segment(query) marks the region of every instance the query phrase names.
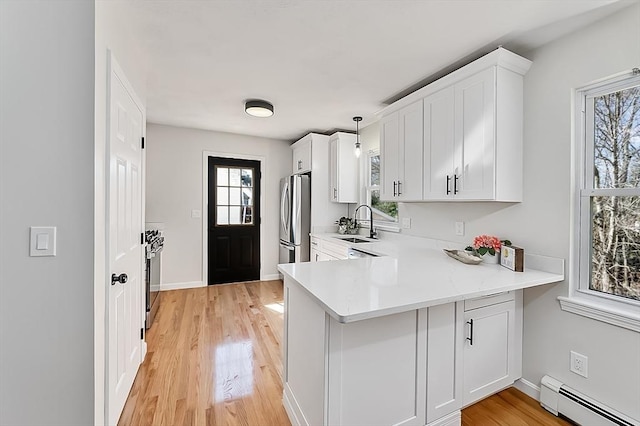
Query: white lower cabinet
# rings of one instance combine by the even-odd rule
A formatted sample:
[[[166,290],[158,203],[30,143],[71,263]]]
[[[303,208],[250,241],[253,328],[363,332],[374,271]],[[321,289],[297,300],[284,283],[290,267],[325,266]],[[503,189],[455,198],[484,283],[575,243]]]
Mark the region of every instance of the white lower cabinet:
[[[495,393],[510,385],[521,376],[521,323],[522,319],[521,298],[522,291],[505,293],[484,304],[464,312],[465,333],[459,341],[463,348],[463,406],[466,406]],[[498,297],[511,299],[506,301],[500,301]]]
[[[293,425],[387,425],[452,426],[461,424],[461,408],[509,386],[521,375],[521,318],[522,290],[468,301],[451,303],[342,324],[332,317],[304,290],[290,278],[285,279],[284,382],[284,406]]]
[[[285,279],[284,393],[283,400],[286,410],[293,425],[317,426],[326,425],[351,425],[386,426],[390,425],[425,426],[426,356],[426,309],[412,311],[343,324],[331,317],[298,285]]]
[[[457,343],[464,332],[463,321],[463,303],[449,303],[428,308],[427,357],[427,423],[433,422],[458,410],[462,407],[462,377],[459,373],[462,369],[462,356]]]
[[[348,258],[348,246],[342,244],[329,241],[313,236],[311,238],[310,261],[318,261],[339,260]]]

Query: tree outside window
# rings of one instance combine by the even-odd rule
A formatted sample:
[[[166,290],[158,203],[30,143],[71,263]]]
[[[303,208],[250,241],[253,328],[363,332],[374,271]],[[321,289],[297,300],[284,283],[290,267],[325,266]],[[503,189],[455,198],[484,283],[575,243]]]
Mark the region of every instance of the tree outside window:
[[[584,183],[580,191],[581,227],[580,248],[580,288],[635,301],[640,300],[640,80],[637,76],[629,80],[612,86],[585,92],[583,100],[585,117]]]

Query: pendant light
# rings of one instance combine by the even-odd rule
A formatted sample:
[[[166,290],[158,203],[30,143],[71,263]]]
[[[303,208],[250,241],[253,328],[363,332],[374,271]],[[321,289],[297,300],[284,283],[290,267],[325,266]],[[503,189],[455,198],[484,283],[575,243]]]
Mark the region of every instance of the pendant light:
[[[356,122],[356,134],[355,153],[356,157],[360,158],[361,152],[361,145],[359,137],[359,123],[363,118],[359,116],[356,116],[352,118],[354,119],[352,120]]]

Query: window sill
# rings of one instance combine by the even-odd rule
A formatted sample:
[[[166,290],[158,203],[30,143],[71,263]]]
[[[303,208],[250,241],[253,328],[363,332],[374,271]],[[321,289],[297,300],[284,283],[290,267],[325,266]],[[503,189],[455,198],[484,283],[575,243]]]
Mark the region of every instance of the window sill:
[[[579,297],[568,297],[558,296],[562,311],[570,312],[631,330],[636,332],[640,332],[640,310],[631,306],[624,308],[620,308],[606,305]]]

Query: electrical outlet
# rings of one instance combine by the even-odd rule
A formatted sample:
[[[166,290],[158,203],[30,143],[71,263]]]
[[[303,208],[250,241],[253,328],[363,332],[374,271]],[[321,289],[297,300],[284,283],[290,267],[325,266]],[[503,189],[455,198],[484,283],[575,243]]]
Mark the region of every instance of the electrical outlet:
[[[402,221],[402,228],[405,229],[410,229],[411,227],[411,218],[403,218]]]
[[[455,235],[460,236],[464,236],[464,222],[455,222]]]
[[[588,357],[573,351],[571,351],[570,364],[570,371],[575,373],[586,378],[588,377]]]

